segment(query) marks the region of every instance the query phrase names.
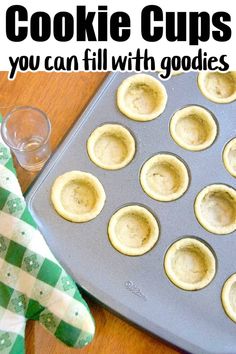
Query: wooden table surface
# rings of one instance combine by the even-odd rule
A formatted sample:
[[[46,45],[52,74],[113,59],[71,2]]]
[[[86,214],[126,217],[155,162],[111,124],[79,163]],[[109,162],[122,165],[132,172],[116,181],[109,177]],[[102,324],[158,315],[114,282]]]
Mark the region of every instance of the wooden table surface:
[[[6,72],[0,72],[0,112],[4,115],[13,107],[19,105],[29,105],[38,107],[48,115],[52,124],[52,137],[51,141],[53,150],[57,147],[76,119],[80,115],[107,75],[106,73],[30,73],[18,74],[14,81],[8,81]],[[68,348],[57,340],[38,324],[30,320],[27,326],[26,341],[27,354],[88,354],[147,354],[151,354],[155,353],[164,354],[172,354],[181,352],[170,347],[157,339],[130,325],[110,313],[99,305],[85,297],[89,304],[92,313],[96,322],[96,335],[94,341],[88,346],[81,350]],[[18,175],[23,191],[25,191],[35,177],[35,174],[27,172],[21,168],[16,164]]]

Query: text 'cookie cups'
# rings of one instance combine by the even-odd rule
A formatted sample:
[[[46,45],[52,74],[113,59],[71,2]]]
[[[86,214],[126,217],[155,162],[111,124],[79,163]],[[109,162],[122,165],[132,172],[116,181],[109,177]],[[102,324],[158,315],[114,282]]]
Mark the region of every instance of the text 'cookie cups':
[[[185,149],[192,151],[198,151],[203,150],[207,148],[212,145],[217,135],[217,125],[211,113],[207,110],[202,107],[198,106],[191,105],[183,108],[177,111],[173,116],[170,123],[170,132],[172,137],[177,144]]]
[[[152,249],[156,243],[159,237],[159,227],[157,222],[155,218],[150,211],[143,207],[136,205],[132,205],[121,208],[117,211],[111,218],[109,222],[108,229],[108,235],[111,243],[115,249],[122,253],[126,255],[133,256],[137,256],[142,255]]]
[[[133,159],[135,152],[135,141],[133,137],[129,131],[121,125],[115,124],[105,124],[95,129],[90,136],[87,142],[87,149],[90,159],[98,166],[104,169],[109,170],[116,170],[124,167]]]
[[[224,284],[222,290],[221,298],[222,300],[222,304],[225,311],[228,316],[232,321],[236,322],[236,273],[235,273],[229,277]]]
[[[96,177],[89,173],[78,171],[71,171],[57,177],[52,187],[51,194],[51,199],[54,207],[58,214],[69,221],[76,222],[85,222],[94,219],[101,211],[104,205],[106,197],[105,192],[101,183]]]
[[[194,204],[195,212],[197,219],[202,226],[208,231],[212,233],[219,234],[227,234],[232,232],[236,230],[236,190],[226,185],[222,184],[215,184],[206,187],[198,194]]]
[[[165,272],[172,283],[181,289],[190,291],[199,290],[203,288],[209,284],[215,276],[216,268],[216,260],[211,250],[201,241],[191,237],[178,240],[170,246],[165,255],[164,264]]]
[[[236,177],[236,138],[230,140],[226,145],[223,152],[223,160],[225,167],[230,174],[234,177]]]
[[[117,91],[117,103],[118,107],[123,114],[129,118],[138,121],[149,121],[154,119],[160,115],[164,111],[167,101],[167,94],[164,85],[160,81],[149,75],[145,74],[137,74],[127,78],[122,82]]]
[[[188,187],[189,183],[189,176],[188,171],[184,163],[178,158],[171,154],[161,153],[154,156],[145,162],[141,170],[140,177],[140,182],[144,192],[152,198],[159,201],[171,201],[175,200],[179,198],[184,194]]]
[[[200,90],[205,97],[210,100],[216,103],[228,103],[233,102],[236,98],[236,70],[231,72],[224,73],[216,72],[203,72],[199,73],[198,78],[198,85]]]

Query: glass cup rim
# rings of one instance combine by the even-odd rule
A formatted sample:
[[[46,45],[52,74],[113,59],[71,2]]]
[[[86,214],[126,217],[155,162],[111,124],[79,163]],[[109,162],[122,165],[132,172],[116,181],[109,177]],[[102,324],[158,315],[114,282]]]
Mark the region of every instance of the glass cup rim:
[[[41,114],[45,120],[47,125],[48,130],[47,134],[43,140],[41,145],[33,150],[31,151],[35,151],[37,150],[48,143],[51,133],[51,123],[46,113],[39,109],[39,108],[32,106],[27,105],[25,106],[17,106],[15,107],[6,114],[5,117],[2,121],[1,128],[1,135],[3,140],[8,147],[15,151],[23,152],[25,150],[22,148],[18,148],[11,144],[8,140],[5,135],[5,131],[8,130],[6,126],[12,115],[14,113],[18,111],[29,110],[35,111]]]

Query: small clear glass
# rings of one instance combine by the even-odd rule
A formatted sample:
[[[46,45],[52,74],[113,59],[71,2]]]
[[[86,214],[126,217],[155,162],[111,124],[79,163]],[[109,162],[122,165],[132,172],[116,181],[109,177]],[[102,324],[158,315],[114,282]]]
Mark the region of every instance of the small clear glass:
[[[1,131],[4,142],[8,145],[15,155],[20,165],[25,169],[29,171],[39,171],[51,155],[50,140],[51,128],[51,124],[46,114],[40,110],[36,108],[28,106],[23,106],[21,107],[17,107],[8,113],[2,123]]]

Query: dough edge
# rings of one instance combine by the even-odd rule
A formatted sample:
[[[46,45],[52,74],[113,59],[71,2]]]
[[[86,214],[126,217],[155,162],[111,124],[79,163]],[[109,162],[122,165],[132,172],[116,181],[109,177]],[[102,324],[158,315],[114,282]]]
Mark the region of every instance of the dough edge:
[[[193,291],[199,290],[205,287],[210,284],[210,282],[214,279],[216,272],[216,260],[213,254],[210,249],[203,241],[193,237],[185,237],[178,240],[173,243],[168,249],[165,255],[164,260],[164,266],[165,272],[167,276],[174,285],[182,289],[182,290]],[[180,249],[184,249],[184,245],[186,247],[192,246],[197,249],[204,254],[204,258],[208,260],[207,264],[208,266],[208,270],[206,275],[200,282],[193,284],[188,283],[184,282],[177,278],[173,269],[172,270],[171,261],[176,252]]]
[[[147,195],[155,200],[165,202],[173,201],[178,199],[187,191],[190,181],[188,170],[184,162],[182,162],[177,156],[170,154],[160,153],[156,155],[155,155],[146,161],[143,165],[141,169],[140,176],[140,183],[143,190]],[[178,167],[178,170],[181,170],[183,177],[183,182],[182,188],[168,196],[161,195],[153,191],[149,187],[145,177],[148,171],[152,166],[155,162],[165,162],[165,161],[175,165],[174,166]]]
[[[229,300],[229,295],[231,288],[231,287],[235,282],[236,284],[236,273],[234,273],[226,280],[222,288],[221,297],[222,305],[224,310],[226,314],[232,321],[236,322],[236,312],[234,311],[233,310]]]
[[[236,190],[235,190],[227,185],[223,184],[214,184],[207,186],[200,191],[197,196],[194,203],[194,208],[196,217],[201,226],[209,232],[220,235],[225,235],[233,232],[236,228],[236,221],[234,222],[232,226],[231,225],[222,227],[216,227],[206,221],[206,219],[202,217],[201,208],[201,202],[204,197],[210,192],[226,192],[233,196],[233,197],[236,202]]]
[[[162,114],[165,109],[167,101],[167,93],[165,88],[163,84],[157,79],[150,75],[146,74],[135,74],[123,80],[117,90],[117,105],[119,109],[124,115],[133,120],[137,121],[141,121],[143,122],[152,120],[156,118]],[[151,113],[147,114],[141,114],[135,113],[126,105],[125,100],[125,95],[131,83],[137,84],[141,82],[151,87],[155,91],[160,92],[161,96],[161,102],[160,106]]]
[[[235,89],[234,93],[230,96],[226,98],[219,98],[212,95],[207,91],[205,87],[204,80],[209,73],[210,72],[201,72],[198,74],[197,83],[198,81],[198,86],[201,92],[206,98],[215,103],[219,103],[222,104],[226,103],[230,103],[236,100],[236,71],[230,71],[227,73],[231,73],[234,79]]]
[[[159,232],[160,232],[158,223],[156,219],[152,213],[143,206],[135,205],[130,205],[121,208],[113,214],[109,221],[108,226],[108,236],[111,243],[114,248],[121,253],[125,255],[132,256],[140,256],[146,253],[152,249],[158,241],[159,237]],[[124,246],[118,239],[116,236],[115,228],[117,223],[121,217],[127,213],[131,213],[135,214],[136,213],[144,217],[148,222],[150,226],[151,230],[151,235],[149,238],[147,243],[143,246],[135,249],[131,247]]]
[[[182,108],[175,112],[171,119],[170,124],[170,134],[173,139],[178,145],[187,150],[192,151],[200,151],[205,149],[211,146],[214,142],[217,136],[218,130],[218,128],[215,120],[213,117],[212,113],[203,107],[195,105],[190,105],[192,106],[187,106]],[[195,146],[187,144],[182,140],[179,138],[175,130],[178,122],[182,117],[183,113],[188,114],[197,114],[202,117],[203,120],[207,123],[209,127],[210,133],[207,140],[203,143]]]
[[[82,222],[86,222],[91,220],[98,216],[102,210],[105,204],[106,196],[104,189],[101,183],[98,178],[91,174],[86,172],[80,171],[69,171],[57,177],[52,186],[51,191],[51,200],[54,208],[56,212],[66,220],[78,223]],[[96,208],[89,212],[82,214],[84,215],[75,214],[68,212],[63,206],[61,202],[60,196],[64,186],[70,181],[78,179],[88,183],[89,184],[93,185],[97,192],[97,197]]]
[[[229,162],[228,155],[232,147],[235,147],[236,150],[236,137],[232,139],[225,145],[225,147],[223,151],[223,160],[226,170],[234,177],[236,177],[236,171],[235,169],[234,171]]]
[[[134,157],[136,150],[136,145],[135,140],[133,136],[128,129],[123,126],[119,124],[103,124],[95,129],[88,138],[87,143],[87,150],[90,160],[99,167],[108,170],[117,170],[122,168],[126,166],[131,162]],[[127,149],[128,153],[125,159],[121,163],[112,165],[107,165],[101,162],[96,156],[94,149],[96,141],[106,132],[111,133],[111,135],[117,135],[117,133],[124,136]]]

